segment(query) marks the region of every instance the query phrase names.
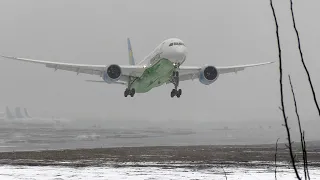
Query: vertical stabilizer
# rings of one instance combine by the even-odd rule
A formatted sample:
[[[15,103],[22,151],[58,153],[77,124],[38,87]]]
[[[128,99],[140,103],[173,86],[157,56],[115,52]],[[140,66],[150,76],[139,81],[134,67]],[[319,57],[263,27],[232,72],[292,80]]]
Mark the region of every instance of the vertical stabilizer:
[[[24,118],[24,116],[22,115],[20,107],[16,107],[15,109],[15,113],[17,118]]]
[[[6,108],[6,117],[11,120],[15,118],[7,106]]]
[[[127,38],[128,49],[129,59],[129,65],[135,65],[135,60],[134,60],[132,48],[131,43],[129,38]]]
[[[31,118],[31,117],[28,112],[26,108],[24,108],[24,112],[26,116],[26,117]]]

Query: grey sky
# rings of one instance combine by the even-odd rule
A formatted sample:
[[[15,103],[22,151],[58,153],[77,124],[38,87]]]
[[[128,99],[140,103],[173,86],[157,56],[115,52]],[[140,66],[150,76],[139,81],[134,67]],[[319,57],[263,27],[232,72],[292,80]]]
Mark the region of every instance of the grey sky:
[[[209,64],[219,66],[278,61],[275,32],[275,28],[269,1],[245,0],[214,1],[210,0],[196,1],[118,1],[57,0],[53,1],[29,0],[1,0],[0,13],[0,50],[2,54],[29,58],[72,63],[105,64],[115,63],[128,64],[126,38],[130,36],[136,61],[140,61],[162,41],[171,37],[177,37],[183,40],[187,46],[189,53],[185,65],[200,65]],[[198,80],[180,83],[184,93],[180,99],[169,97],[173,85],[166,85],[152,90],[145,94],[136,94],[135,98],[123,98],[124,86],[88,83],[86,79],[99,79],[99,77],[87,75],[76,76],[76,73],[59,71],[55,72],[45,66],[0,59],[0,70],[1,91],[0,96],[0,110],[7,106],[25,106],[35,113],[45,111],[63,116],[74,117],[84,116],[147,119],[159,120],[166,119],[212,120],[239,121],[251,120],[262,121],[267,120],[276,121],[281,120],[278,82],[278,63],[263,67],[251,68],[237,74],[221,75],[217,81],[209,86],[201,85]],[[303,69],[300,62],[295,35],[292,25],[289,1],[274,0],[276,11],[279,21],[285,73],[291,73],[300,106],[302,118],[308,120],[316,119],[317,115]],[[295,2],[297,25],[300,31],[306,63],[311,72],[317,93],[320,99],[319,61],[320,29],[318,18],[320,14],[317,8],[320,2],[315,0]],[[286,99],[288,99],[289,116],[294,118],[294,112],[291,106],[291,95],[286,83]]]

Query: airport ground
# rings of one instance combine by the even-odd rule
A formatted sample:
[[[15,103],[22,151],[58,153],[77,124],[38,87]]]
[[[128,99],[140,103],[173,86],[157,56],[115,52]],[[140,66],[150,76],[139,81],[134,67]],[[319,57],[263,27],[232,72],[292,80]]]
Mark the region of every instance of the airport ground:
[[[88,166],[156,166],[167,167],[180,165],[200,168],[220,165],[231,166],[244,166],[257,167],[265,166],[269,168],[274,167],[275,141],[280,138],[277,158],[280,166],[287,166],[290,161],[288,150],[285,145],[286,139],[286,134],[282,126],[276,125],[251,123],[251,126],[246,125],[242,127],[236,124],[212,124],[204,123],[192,124],[176,122],[157,124],[147,124],[147,122],[114,124],[110,120],[105,125],[90,121],[93,124],[83,124],[78,127],[59,126],[51,127],[31,126],[27,127],[14,125],[0,128],[0,164],[42,166],[47,166],[51,165],[79,167]],[[312,131],[316,124],[305,124],[307,135],[307,147],[309,166],[320,167],[320,142],[318,138],[318,132]],[[297,156],[298,163],[301,163],[301,151],[298,134],[293,128],[294,151]]]
[[[135,166],[151,166],[145,163],[153,163],[153,166],[168,167],[183,164],[184,168],[192,167],[205,168],[219,165],[230,166],[241,166],[260,167],[262,166],[273,167],[275,156],[275,144],[267,145],[215,145],[193,146],[170,146],[136,147],[103,148],[85,149],[61,150],[28,151],[12,152],[4,152],[0,153],[0,164],[20,165],[39,166],[53,166],[51,165],[78,167],[93,166]],[[320,167],[320,142],[308,142],[308,156],[309,166],[316,167]],[[279,144],[277,156],[278,166],[287,166],[290,161],[288,150],[284,144]],[[301,163],[301,152],[299,144],[294,145],[294,151],[297,156],[298,163]]]

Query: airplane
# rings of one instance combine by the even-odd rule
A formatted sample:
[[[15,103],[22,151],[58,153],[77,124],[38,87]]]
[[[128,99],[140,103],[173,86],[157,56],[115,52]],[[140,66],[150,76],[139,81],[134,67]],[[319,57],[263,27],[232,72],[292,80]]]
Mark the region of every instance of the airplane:
[[[15,110],[16,118],[19,119],[27,119],[27,117],[26,117],[22,114],[21,109],[20,107],[16,107]]]
[[[6,111],[5,115],[6,113],[6,118],[9,120],[14,120],[16,118],[10,110],[9,107],[6,107]]]
[[[4,112],[0,112],[0,120],[4,120],[5,118],[5,113]]]
[[[38,60],[1,55],[2,57],[10,59],[45,65],[48,68],[53,68],[55,71],[58,70],[72,71],[78,74],[81,73],[100,76],[102,80],[86,80],[90,82],[96,82],[112,84],[121,84],[126,86],[124,93],[125,98],[129,95],[132,97],[137,93],[147,93],[152,89],[160,86],[164,84],[168,84],[172,83],[174,87],[171,92],[170,96],[179,98],[182,94],[182,90],[178,88],[179,82],[184,81],[198,79],[203,85],[209,85],[216,81],[220,74],[231,73],[241,71],[248,67],[259,66],[269,64],[273,62],[232,66],[224,66],[222,67],[213,65],[191,66],[183,66],[182,64],[186,61],[187,53],[187,48],[185,44],[181,39],[175,38],[170,38],[163,41],[149,54],[141,61],[136,65],[131,44],[129,37],[127,39],[129,59],[129,65],[110,64],[106,65],[77,64],[57,62]]]
[[[32,118],[29,114],[27,109],[25,107],[24,109],[24,113],[27,118]]]

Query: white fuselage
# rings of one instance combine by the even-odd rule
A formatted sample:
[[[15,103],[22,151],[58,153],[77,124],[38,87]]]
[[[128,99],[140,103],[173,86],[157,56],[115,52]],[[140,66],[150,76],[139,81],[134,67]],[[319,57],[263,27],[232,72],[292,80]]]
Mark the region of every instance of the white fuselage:
[[[171,38],[164,41],[160,44],[147,56],[138,64],[150,66],[159,60],[163,58],[170,60],[173,64],[179,65],[183,64],[186,59],[187,53],[187,48],[185,45],[183,41],[177,38]]]

